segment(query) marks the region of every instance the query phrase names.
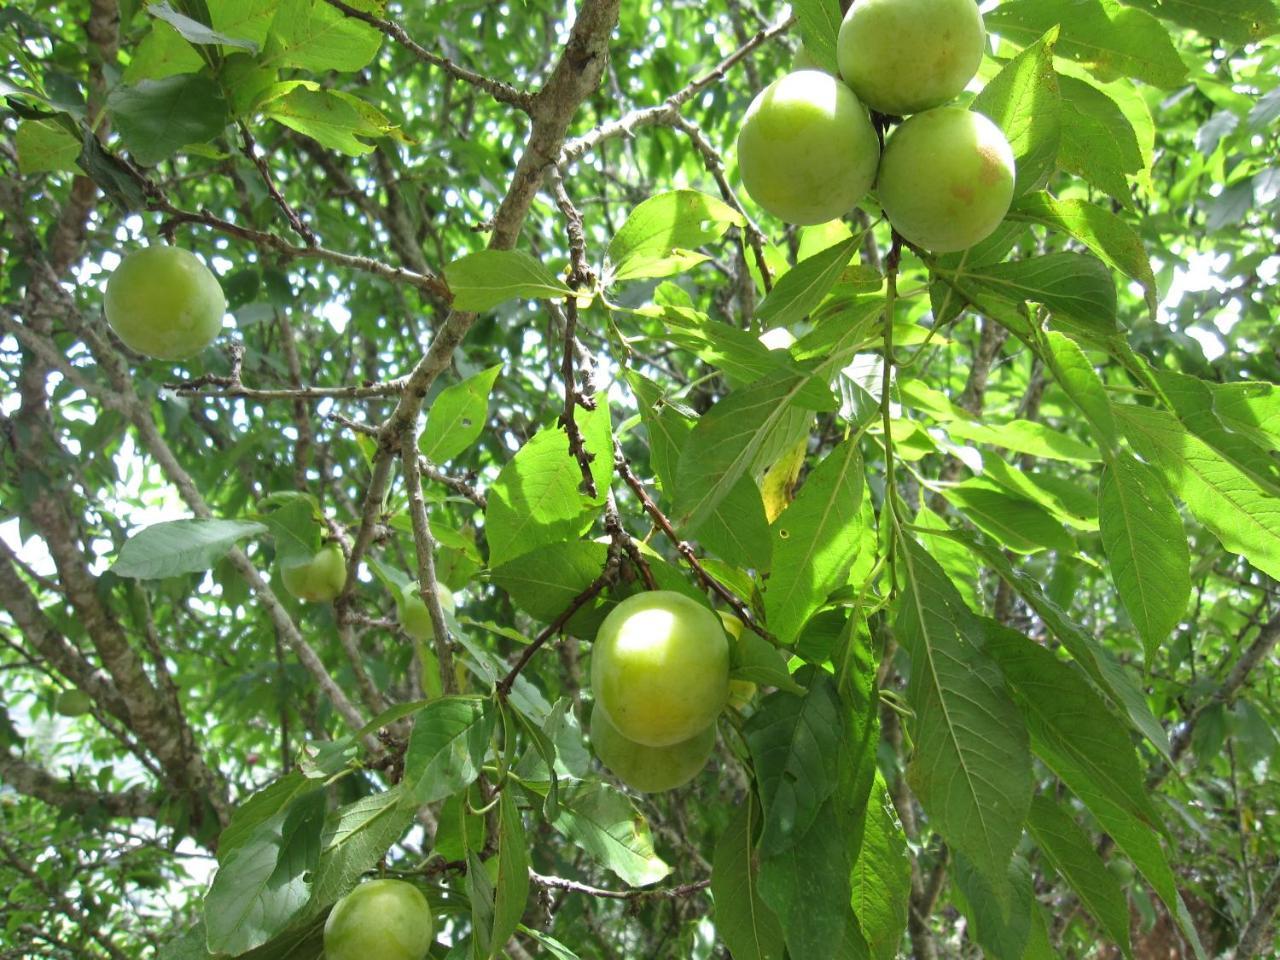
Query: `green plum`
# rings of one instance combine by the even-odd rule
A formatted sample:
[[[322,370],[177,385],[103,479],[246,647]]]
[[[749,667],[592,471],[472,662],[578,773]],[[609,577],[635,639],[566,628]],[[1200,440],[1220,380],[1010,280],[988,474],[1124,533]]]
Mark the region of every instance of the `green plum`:
[[[402,880],[378,879],[362,883],[335,904],[326,922],[324,930],[324,960],[424,960],[434,938],[434,919],[426,898],[416,886]]]
[[[711,725],[726,703],[728,695],[729,645],[718,616],[692,598],[673,591],[648,591],[627,598],[611,611],[599,628],[592,651],[591,682],[597,705],[603,706],[613,724],[625,738],[646,746],[665,747],[691,739]]]
[[[92,706],[92,699],[87,693],[78,689],[68,689],[59,693],[55,701],[54,709],[59,715],[72,718],[82,716],[89,712]]]
[[[331,602],[340,594],[346,582],[346,560],[337,542],[322,547],[310,560],[299,561],[281,568],[281,578],[284,585],[291,594],[299,599],[310,602]]]
[[[181,248],[159,245],[135,251],[124,258],[108,279],[105,300],[105,316],[112,329],[126,345],[136,352],[158,359],[179,360],[191,357],[205,349],[221,330],[226,304],[222,288],[213,273],[193,254]]]
[[[688,740],[662,747],[652,747],[637,743],[623,736],[612,722],[605,711],[597,704],[593,710],[590,722],[590,740],[597,757],[619,779],[638,792],[655,793],[673,789],[689,782],[703,769],[714,747],[716,734],[714,723]]]
[[[938,254],[968,249],[990,235],[1003,220],[1013,199],[1015,164],[1012,150],[1002,131],[983,114],[947,106],[913,116],[896,129],[886,143],[877,186],[878,198],[891,224],[910,243]]]
[[[409,636],[420,642],[434,641],[435,633],[428,608],[420,596],[417,582],[404,586],[399,607],[399,618],[402,627]],[[455,612],[455,599],[451,591],[442,584],[437,583],[437,593],[441,607],[444,613],[451,615]]]
[[[879,158],[879,143],[865,108],[842,82],[822,71],[810,69],[787,74],[761,91],[746,112],[737,140],[739,166],[744,186],[753,200],[768,212],[787,222],[805,225],[823,223],[844,215],[862,199],[873,183]]]
[[[985,46],[985,28],[975,0],[857,0],[848,10],[838,33],[837,58],[842,77],[866,106],[885,114],[904,116],[940,106],[960,94],[979,69]]]
[[[793,72],[803,70],[816,70],[827,72],[812,56],[803,42],[799,44],[793,57],[791,69]]]

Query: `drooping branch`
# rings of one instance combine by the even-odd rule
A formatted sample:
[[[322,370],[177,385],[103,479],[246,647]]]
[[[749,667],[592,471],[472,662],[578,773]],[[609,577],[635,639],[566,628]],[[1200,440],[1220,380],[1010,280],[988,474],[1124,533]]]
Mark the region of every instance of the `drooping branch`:
[[[48,771],[6,752],[0,755],[0,780],[19,793],[70,812],[84,813],[97,809],[112,817],[157,819],[161,807],[146,789],[137,786],[123,792],[96,791],[77,784],[74,780],[56,776]]]

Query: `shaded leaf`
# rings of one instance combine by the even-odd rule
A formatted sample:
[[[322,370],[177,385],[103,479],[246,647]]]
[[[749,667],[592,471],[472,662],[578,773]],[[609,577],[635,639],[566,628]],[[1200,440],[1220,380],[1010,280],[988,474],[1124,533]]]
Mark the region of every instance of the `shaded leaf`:
[[[509,300],[518,299],[550,299],[570,296],[573,292],[539,261],[527,253],[516,250],[482,250],[462,257],[449,264],[444,271],[446,280],[453,295],[453,308],[474,312],[485,312]]]
[[[141,579],[158,579],[207,570],[214,566],[239,540],[267,532],[267,527],[258,522],[214,519],[190,519],[153,524],[135,533],[121,548],[111,569],[117,576]]]

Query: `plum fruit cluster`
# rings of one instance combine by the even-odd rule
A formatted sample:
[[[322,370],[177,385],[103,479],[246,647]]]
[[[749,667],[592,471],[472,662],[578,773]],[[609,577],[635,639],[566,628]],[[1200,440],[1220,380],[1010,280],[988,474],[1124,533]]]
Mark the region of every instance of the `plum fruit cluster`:
[[[1001,130],[984,115],[950,104],[976,74],[985,47],[985,28],[975,0],[859,0],[848,9],[837,38],[838,78],[819,70],[802,47],[796,58],[797,69],[761,90],[747,110],[738,137],[738,164],[746,191],[763,209],[789,223],[812,226],[847,214],[873,187],[889,223],[910,244],[941,254],[966,249],[988,237],[1005,217],[1013,198],[1015,170],[1013,151]],[[908,117],[880,145],[870,110],[885,125],[892,118]]]
[[[296,560],[281,567],[281,578],[285,587],[294,597],[307,602],[331,603],[341,592],[346,582],[346,561],[339,545],[335,542],[326,545],[309,559]]]
[[[137,250],[126,256],[111,274],[106,287],[104,310],[108,324],[124,344],[136,352],[156,359],[179,360],[190,358],[205,349],[221,330],[226,303],[222,289],[216,277],[195,255],[181,248],[158,245]]]
[[[423,893],[410,882],[391,879],[376,879],[362,883],[335,904],[325,924],[323,939],[325,960],[424,960],[434,939],[435,927],[433,914]]]
[[[590,722],[590,740],[599,759],[622,781],[639,792],[662,792],[688,783],[705,765],[715,745],[715,721],[730,698],[730,646],[720,619],[702,604],[679,592],[658,590],[640,593],[622,601],[603,621],[592,649],[591,676],[594,706]]]

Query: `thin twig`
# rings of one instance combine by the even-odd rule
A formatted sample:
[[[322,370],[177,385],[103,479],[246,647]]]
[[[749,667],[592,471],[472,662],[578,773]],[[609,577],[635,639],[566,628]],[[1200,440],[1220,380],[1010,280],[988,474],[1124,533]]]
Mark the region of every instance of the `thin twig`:
[[[242,152],[255,166],[270,196],[283,213],[295,232],[301,236],[308,246],[314,247],[318,245],[318,240],[313,231],[302,220],[289,204],[276,185],[264,159],[258,154],[255,141],[246,123],[240,121],[238,125],[242,138]]]
[[[673,899],[691,896],[709,888],[711,882],[708,878],[673,887],[653,889],[641,889],[621,891],[596,887],[577,881],[564,878],[541,875],[531,871],[530,878],[536,885],[546,888],[562,890],[599,898],[618,900]]]

